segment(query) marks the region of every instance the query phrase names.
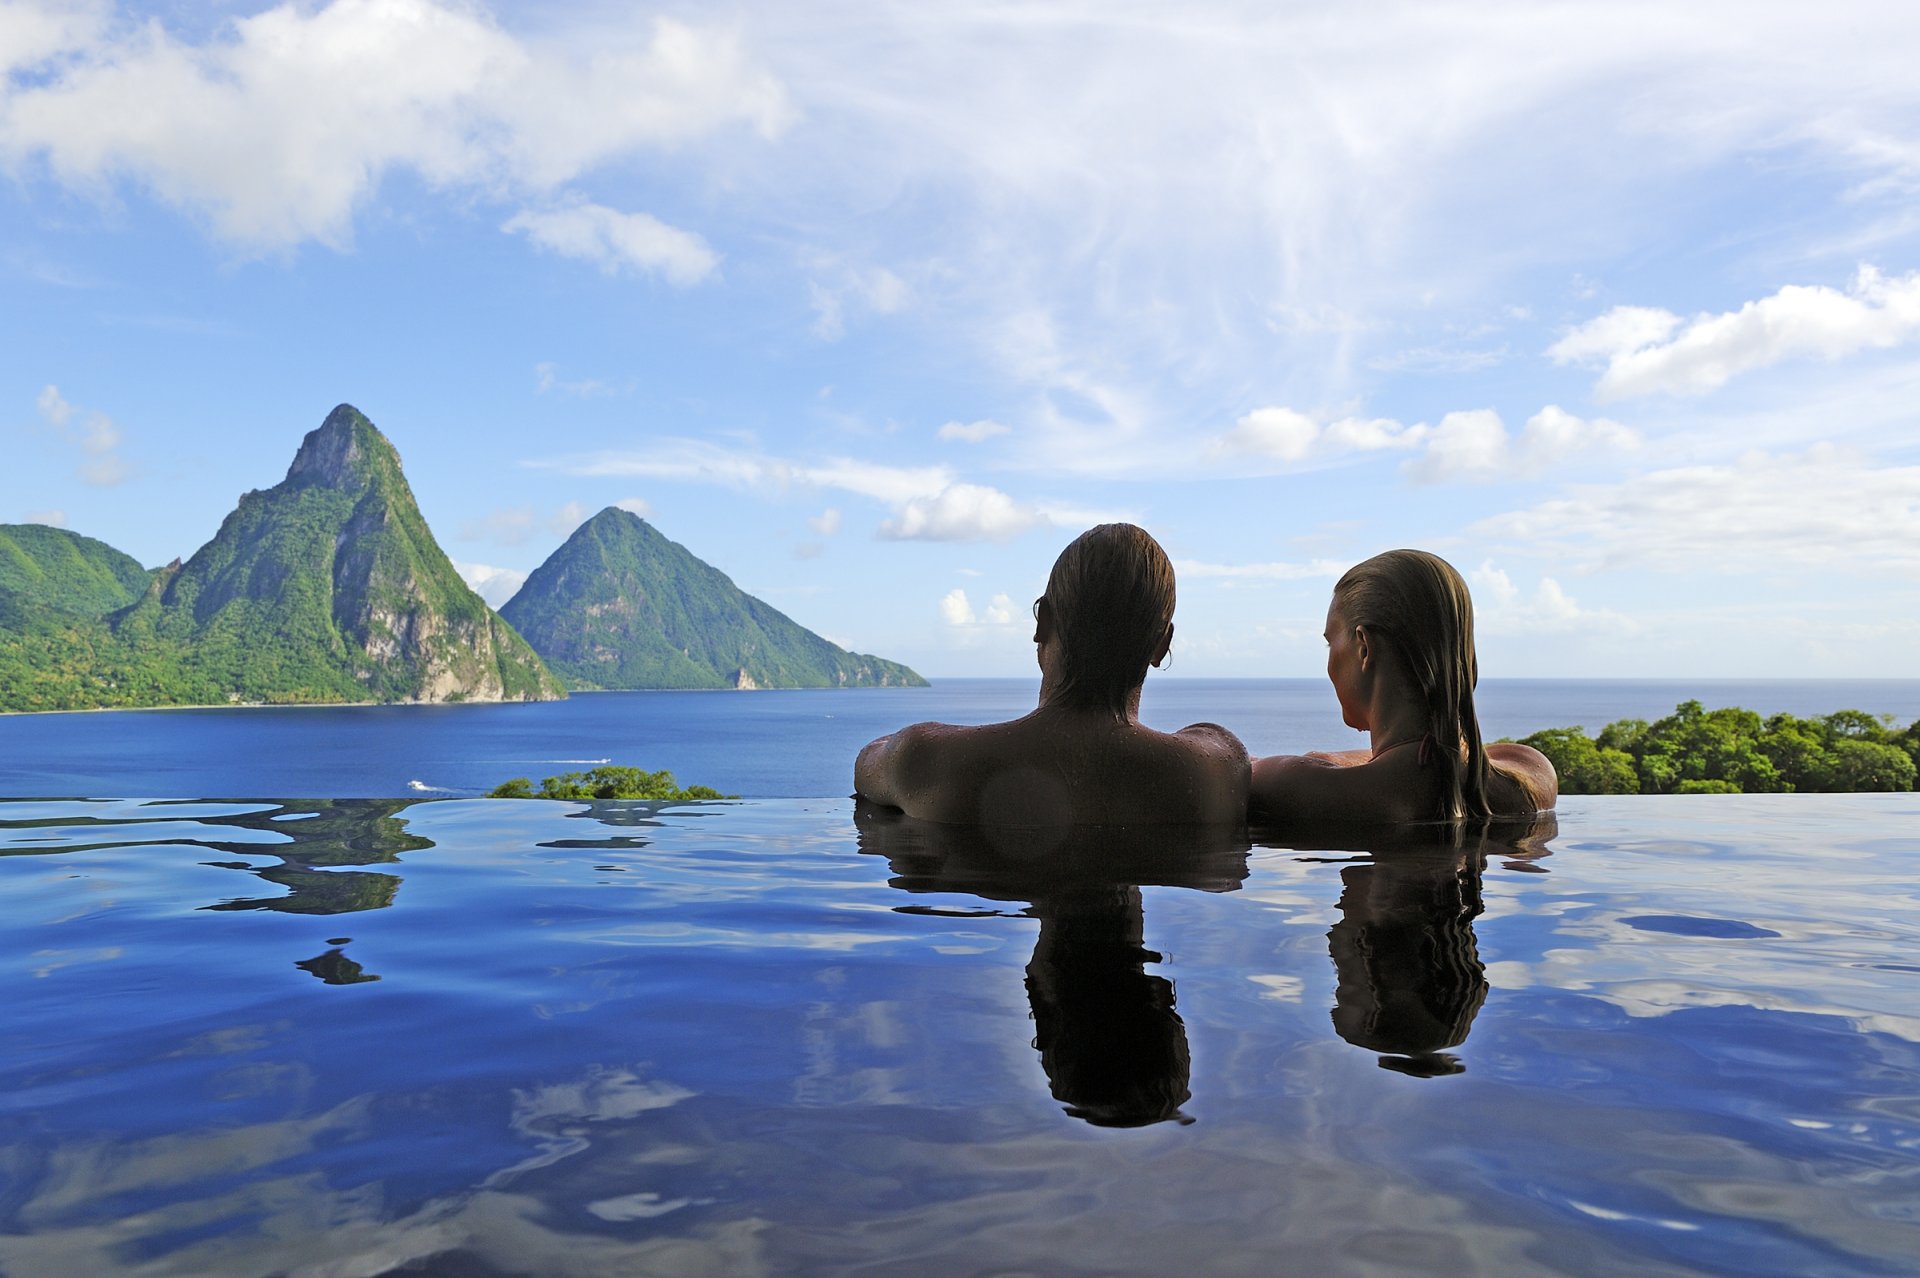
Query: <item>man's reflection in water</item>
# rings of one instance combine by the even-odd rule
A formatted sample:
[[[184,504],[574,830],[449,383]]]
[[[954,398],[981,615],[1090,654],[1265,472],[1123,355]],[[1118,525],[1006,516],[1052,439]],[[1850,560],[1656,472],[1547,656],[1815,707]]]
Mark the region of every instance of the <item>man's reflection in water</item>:
[[[1162,957],[1144,947],[1143,885],[1177,886],[1217,892],[1235,890],[1247,874],[1247,840],[1238,831],[1209,828],[1098,828],[988,829],[930,824],[862,803],[855,808],[861,851],[888,857],[894,887],[913,893],[963,893],[992,900],[1026,902],[1021,914],[1038,919],[1040,930],[1025,979],[1035,1025],[1034,1043],[1052,1093],[1070,1115],[1099,1126],[1132,1127],[1167,1121],[1190,1122],[1179,1108],[1190,1097],[1190,1054],[1184,1025],[1176,1010],[1173,983],[1145,969]]]
[[[1038,897],[1027,912],[1040,919],[1040,932],[1025,976],[1035,1027],[1034,1041],[1053,1096],[1065,1105],[1067,1113],[1098,1126],[1133,1127],[1168,1120],[1191,1122],[1179,1109],[1190,1096],[1190,1055],[1184,1025],[1175,1008],[1174,988],[1169,979],[1145,972],[1146,963],[1161,961],[1161,956],[1143,946],[1144,917],[1137,885]]]
[[[1381,1067],[1421,1077],[1461,1073],[1465,1066],[1446,1050],[1463,1044],[1489,990],[1472,923],[1483,912],[1482,877],[1488,857],[1499,856],[1515,869],[1547,854],[1545,846],[1556,830],[1552,813],[1477,826],[1414,826],[1361,842],[1371,861],[1343,867],[1340,918],[1327,934],[1337,982],[1332,1018],[1337,1033],[1349,1043],[1379,1053]]]

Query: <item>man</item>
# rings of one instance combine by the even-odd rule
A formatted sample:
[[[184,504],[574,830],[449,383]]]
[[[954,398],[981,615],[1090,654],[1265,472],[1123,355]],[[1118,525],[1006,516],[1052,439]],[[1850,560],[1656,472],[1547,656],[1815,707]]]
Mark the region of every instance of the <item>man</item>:
[[[857,797],[927,820],[985,826],[1239,824],[1245,821],[1250,772],[1247,750],[1233,734],[1215,724],[1197,724],[1167,735],[1140,724],[1137,709],[1147,668],[1160,665],[1171,647],[1175,596],[1173,569],[1160,545],[1144,530],[1129,524],[1106,524],[1085,532],[1062,552],[1035,607],[1037,655],[1043,678],[1037,710],[1015,721],[975,727],[920,722],[878,739],[861,750],[854,769]]]

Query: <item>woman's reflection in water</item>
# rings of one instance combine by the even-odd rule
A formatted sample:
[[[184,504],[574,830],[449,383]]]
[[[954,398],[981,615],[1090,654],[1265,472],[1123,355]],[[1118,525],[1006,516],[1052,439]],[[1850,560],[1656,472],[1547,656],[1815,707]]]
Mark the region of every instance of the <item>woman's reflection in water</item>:
[[[1162,957],[1144,946],[1143,885],[1177,886],[1216,892],[1235,890],[1247,874],[1247,839],[1236,829],[982,828],[929,824],[863,803],[855,808],[861,851],[888,857],[893,886],[912,893],[963,893],[992,900],[1026,902],[1023,913],[1041,925],[1025,980],[1035,1026],[1033,1042],[1053,1095],[1072,1116],[1102,1127],[1135,1127],[1165,1121],[1191,1122],[1180,1108],[1190,1097],[1190,1053],[1172,982],[1145,969]]]
[[[1557,830],[1551,812],[1520,820],[1402,828],[1382,837],[1357,840],[1372,859],[1341,869],[1340,917],[1327,935],[1337,981],[1332,1019],[1336,1032],[1349,1043],[1379,1053],[1381,1067],[1421,1077],[1461,1073],[1465,1066],[1447,1050],[1463,1044],[1489,990],[1472,923],[1483,911],[1482,878],[1488,856],[1504,857],[1509,868],[1521,868],[1547,854],[1545,844]]]

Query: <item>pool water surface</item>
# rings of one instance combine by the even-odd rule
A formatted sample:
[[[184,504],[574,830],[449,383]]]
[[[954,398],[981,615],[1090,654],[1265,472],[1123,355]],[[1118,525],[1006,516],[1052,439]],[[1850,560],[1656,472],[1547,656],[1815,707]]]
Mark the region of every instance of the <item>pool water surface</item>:
[[[1236,839],[1165,832],[983,837],[857,812],[846,800],[661,805],[487,801],[0,801],[0,1274],[45,1275],[1080,1273],[1902,1274],[1920,1258],[1920,797],[1864,795],[1570,798],[1553,823],[1446,841],[1430,834]]]

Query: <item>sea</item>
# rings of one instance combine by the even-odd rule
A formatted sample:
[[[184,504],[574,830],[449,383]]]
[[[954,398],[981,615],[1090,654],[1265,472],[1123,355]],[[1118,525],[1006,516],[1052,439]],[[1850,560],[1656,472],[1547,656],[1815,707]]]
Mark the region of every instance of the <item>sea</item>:
[[[1911,1275],[1920,1249],[1920,794],[1572,796],[1525,822],[1321,832],[1156,829],[968,830],[872,811],[846,798],[859,745],[909,720],[1001,720],[1032,707],[1032,680],[942,680],[929,690],[594,694],[546,704],[84,713],[0,717],[0,1275],[10,1278],[787,1274],[1393,1275]],[[1810,715],[1845,708],[1920,717],[1920,683],[1487,681],[1479,701],[1490,736],[1667,714],[1682,700]],[[1262,753],[1355,744],[1324,681],[1151,680],[1142,712],[1157,727],[1218,720]],[[748,798],[699,803],[489,801],[475,796],[505,778],[583,769],[603,761],[662,769]]]
[[[38,797],[351,798],[476,796],[513,777],[540,778],[608,763],[671,771],[682,784],[702,784],[745,798],[820,798],[847,794],[855,752],[869,740],[910,722],[986,723],[1017,717],[1035,706],[1037,679],[937,679],[931,688],[812,691],[586,693],[551,703],[412,706],[266,707],[93,712],[0,716],[0,797]],[[1489,740],[1576,725],[1592,732],[1617,719],[1658,719],[1684,700],[1809,716],[1856,708],[1906,724],[1920,717],[1920,680],[1614,680],[1486,679],[1477,694],[1483,730]],[[1141,718],[1164,731],[1202,720],[1227,725],[1258,755],[1358,747],[1365,739],[1343,725],[1326,680],[1155,678],[1144,687]]]

